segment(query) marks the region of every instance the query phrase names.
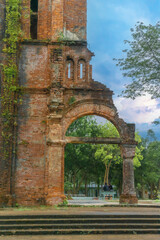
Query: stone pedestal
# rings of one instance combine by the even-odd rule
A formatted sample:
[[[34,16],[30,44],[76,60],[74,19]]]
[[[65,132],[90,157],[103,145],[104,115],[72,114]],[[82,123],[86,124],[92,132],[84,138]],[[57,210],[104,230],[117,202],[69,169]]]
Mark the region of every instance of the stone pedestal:
[[[121,148],[121,152],[123,160],[123,191],[121,196],[120,197],[120,203],[129,204],[136,204],[138,203],[138,199],[137,199],[135,190],[134,181],[134,172],[133,163],[133,159],[135,155],[135,150],[136,146],[134,145],[122,145]]]
[[[120,199],[120,203],[123,204],[137,204],[138,203],[138,199],[137,199],[136,195],[132,195],[128,194],[129,195],[125,194],[121,194]]]

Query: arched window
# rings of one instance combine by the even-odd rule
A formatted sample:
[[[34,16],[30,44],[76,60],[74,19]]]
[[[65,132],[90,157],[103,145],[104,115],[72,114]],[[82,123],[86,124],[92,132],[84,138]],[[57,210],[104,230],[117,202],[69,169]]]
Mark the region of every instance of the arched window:
[[[73,60],[69,57],[68,56],[66,63],[66,79],[71,80],[73,81],[74,79],[74,64]]]
[[[86,64],[85,60],[81,59],[80,61],[79,59],[78,66],[78,79],[84,81],[86,80]]]
[[[30,30],[31,38],[33,39],[37,39],[37,34],[38,18],[38,0],[30,0],[30,8],[31,12],[30,21]]]
[[[83,63],[80,63],[80,77],[82,80],[83,76],[83,67],[84,69]]]
[[[68,77],[70,80],[71,76],[71,64],[72,63],[68,62],[68,67],[67,65],[68,69]]]

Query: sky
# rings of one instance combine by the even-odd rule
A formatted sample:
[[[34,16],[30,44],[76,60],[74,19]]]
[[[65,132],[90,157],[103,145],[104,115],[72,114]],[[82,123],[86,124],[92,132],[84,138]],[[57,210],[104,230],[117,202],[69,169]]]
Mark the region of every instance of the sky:
[[[113,60],[113,58],[121,58],[123,56],[122,50],[127,48],[123,41],[132,39],[130,29],[134,27],[137,22],[142,22],[146,25],[150,24],[155,25],[160,19],[160,0],[87,0],[88,4],[88,25],[87,29],[88,39],[88,48],[96,54],[92,61],[93,69],[93,77],[95,81],[101,82],[114,91],[114,102],[118,110],[120,117],[124,119],[128,123],[136,123],[136,130],[144,137],[146,136],[148,129],[153,129],[160,141],[160,126],[153,125],[152,122],[160,116],[160,99],[151,99],[150,95],[136,98],[135,100],[127,99],[118,96],[125,87],[125,84],[131,82],[131,80],[122,76],[122,73]]]

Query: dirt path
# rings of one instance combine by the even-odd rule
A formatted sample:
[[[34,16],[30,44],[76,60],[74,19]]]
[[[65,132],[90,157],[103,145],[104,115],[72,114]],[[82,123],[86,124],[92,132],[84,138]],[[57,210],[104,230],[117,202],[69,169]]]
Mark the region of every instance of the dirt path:
[[[66,215],[71,214],[85,214],[83,215],[91,214],[95,215],[104,214],[113,214],[117,215],[122,214],[126,215],[139,214],[160,215],[160,208],[150,208],[144,207],[146,208],[134,207],[73,207],[71,208],[43,208],[45,209],[38,208],[34,209],[28,208],[12,209],[8,209],[0,210],[0,215],[33,215],[58,214],[62,214]]]
[[[25,237],[21,236],[9,237],[4,236],[3,238],[1,235],[0,240],[159,240],[160,238],[160,236],[158,235],[98,235],[82,236],[84,235],[76,236],[77,235],[68,236],[62,235],[64,236],[40,236],[30,237],[32,236]]]

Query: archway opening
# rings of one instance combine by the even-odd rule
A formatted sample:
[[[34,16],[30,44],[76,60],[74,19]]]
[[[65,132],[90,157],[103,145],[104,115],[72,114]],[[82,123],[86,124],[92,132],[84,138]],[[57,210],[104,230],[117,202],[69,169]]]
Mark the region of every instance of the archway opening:
[[[120,139],[119,133],[113,124],[105,119],[100,117],[90,115],[82,117],[74,121],[69,127],[66,133],[66,138],[71,140],[71,143],[68,143],[65,148],[65,164],[64,185],[64,189],[65,195],[72,199],[83,198],[114,199],[118,197],[121,193],[122,189],[122,160],[118,143]],[[113,144],[117,142],[117,144]]]

